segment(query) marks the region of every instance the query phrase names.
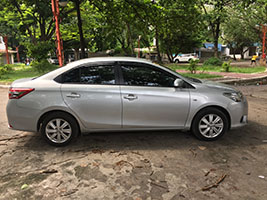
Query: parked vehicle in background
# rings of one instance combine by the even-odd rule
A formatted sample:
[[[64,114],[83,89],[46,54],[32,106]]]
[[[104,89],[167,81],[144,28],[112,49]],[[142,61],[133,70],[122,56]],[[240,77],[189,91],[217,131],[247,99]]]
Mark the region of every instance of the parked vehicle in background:
[[[59,62],[57,57],[50,57],[52,58],[48,58],[48,61],[50,64],[59,65]]]
[[[186,62],[190,62],[190,60],[199,60],[198,56],[194,53],[189,53],[191,54],[180,54],[175,57],[174,60],[175,63]]]
[[[108,57],[85,59],[73,62],[37,78],[20,79],[12,83],[9,90],[9,99],[7,107],[7,116],[10,129],[36,132],[40,131],[46,140],[51,144],[57,146],[66,145],[80,133],[113,130],[119,131],[132,130],[176,130],[183,129],[192,131],[197,138],[204,140],[216,140],[231,128],[240,127],[247,124],[248,106],[246,99],[239,91],[227,85],[193,79],[186,78],[171,70],[142,59],[119,57]]]

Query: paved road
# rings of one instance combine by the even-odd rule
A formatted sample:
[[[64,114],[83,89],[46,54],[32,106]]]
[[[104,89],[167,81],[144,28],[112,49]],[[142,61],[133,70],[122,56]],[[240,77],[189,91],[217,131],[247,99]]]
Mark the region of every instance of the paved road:
[[[216,199],[238,199],[263,200],[267,199],[266,187],[267,183],[267,144],[264,140],[267,140],[267,86],[239,87],[248,96],[249,104],[249,114],[250,122],[248,126],[237,130],[232,130],[220,140],[215,142],[206,142],[198,141],[188,133],[174,132],[105,133],[92,134],[81,137],[75,144],[62,148],[57,148],[47,145],[38,134],[8,130],[5,114],[5,107],[7,100],[7,89],[0,89],[0,199],[82,199],[131,199],[135,200],[156,199],[174,200],[179,199],[193,199],[197,200]],[[205,186],[214,186],[206,191],[202,191]],[[221,181],[216,187],[215,183]]]

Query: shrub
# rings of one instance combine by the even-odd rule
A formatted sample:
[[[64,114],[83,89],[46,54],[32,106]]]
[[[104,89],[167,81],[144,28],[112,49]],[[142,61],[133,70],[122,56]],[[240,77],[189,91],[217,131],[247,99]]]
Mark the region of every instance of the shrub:
[[[202,64],[205,66],[209,66],[207,65],[214,66],[221,66],[223,63],[221,59],[214,57],[212,57],[208,59]]]
[[[13,65],[5,64],[7,65],[0,65],[0,77],[5,74],[13,70]]]
[[[199,62],[199,60],[195,60],[191,59],[189,63],[189,67],[188,70],[192,73],[190,74],[195,74],[197,70],[197,65]]]
[[[44,59],[39,62],[37,61],[36,60],[31,63],[31,65],[33,68],[35,70],[41,73],[47,72],[52,70],[56,68],[57,66],[54,65],[49,63],[48,60]]]
[[[229,62],[224,62],[222,65],[223,71],[228,72],[230,71],[231,63],[231,61],[227,61]]]
[[[48,58],[50,53],[53,51],[54,45],[50,42],[44,41],[40,41],[42,42],[37,42],[36,44],[30,43],[26,43],[26,46],[28,51],[28,55],[33,58],[39,62]]]

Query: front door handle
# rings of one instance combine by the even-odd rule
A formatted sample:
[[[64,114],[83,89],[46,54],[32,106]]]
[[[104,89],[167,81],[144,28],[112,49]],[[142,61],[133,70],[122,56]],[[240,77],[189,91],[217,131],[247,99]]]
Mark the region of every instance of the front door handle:
[[[67,97],[72,98],[80,98],[80,94],[78,94],[73,92],[71,93],[66,95]]]
[[[134,100],[139,98],[135,95],[133,94],[129,94],[127,95],[122,98],[126,99],[130,100],[128,101]]]

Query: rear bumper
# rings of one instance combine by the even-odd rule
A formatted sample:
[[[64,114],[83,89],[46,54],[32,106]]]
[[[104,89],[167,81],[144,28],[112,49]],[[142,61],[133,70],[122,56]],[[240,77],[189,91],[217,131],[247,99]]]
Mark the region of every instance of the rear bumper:
[[[30,109],[22,107],[19,107],[16,100],[9,100],[7,105],[6,110],[8,121],[8,126],[10,129],[26,131],[35,132],[37,131],[37,125],[38,115],[38,111],[34,109]]]

